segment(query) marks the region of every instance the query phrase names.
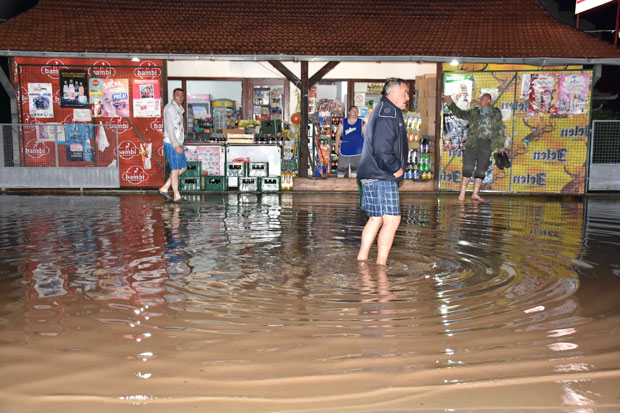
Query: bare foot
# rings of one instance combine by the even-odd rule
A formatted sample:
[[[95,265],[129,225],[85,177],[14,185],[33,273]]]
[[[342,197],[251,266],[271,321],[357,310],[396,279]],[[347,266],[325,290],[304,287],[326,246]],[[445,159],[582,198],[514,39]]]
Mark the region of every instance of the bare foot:
[[[483,203],[487,201],[486,200],[478,195],[472,195],[472,200],[475,201]]]
[[[465,195],[466,194],[462,193],[460,194],[459,195],[458,200],[461,202],[465,201]]]

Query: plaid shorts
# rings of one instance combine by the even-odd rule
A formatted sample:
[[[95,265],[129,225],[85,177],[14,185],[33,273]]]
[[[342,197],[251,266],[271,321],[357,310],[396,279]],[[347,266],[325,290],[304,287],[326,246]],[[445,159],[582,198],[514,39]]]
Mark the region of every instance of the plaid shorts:
[[[380,217],[386,215],[397,216],[401,215],[399,203],[399,194],[397,181],[390,181],[375,180],[368,182],[362,182],[362,203],[361,208],[366,212],[369,217]]]

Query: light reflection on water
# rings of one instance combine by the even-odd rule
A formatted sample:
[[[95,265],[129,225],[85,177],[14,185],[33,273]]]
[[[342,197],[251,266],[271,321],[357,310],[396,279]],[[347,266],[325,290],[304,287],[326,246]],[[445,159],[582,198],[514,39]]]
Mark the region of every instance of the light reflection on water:
[[[200,194],[190,206],[176,206],[151,195],[90,196],[0,196],[0,300],[2,315],[0,351],[10,356],[1,368],[0,401],[37,403],[36,394],[56,394],[89,396],[148,404],[161,399],[180,401],[225,398],[224,411],[244,399],[247,411],[260,409],[249,400],[273,401],[266,411],[286,399],[294,409],[379,404],[386,408],[417,407],[453,408],[494,406],[583,407],[618,406],[620,330],[620,265],[617,256],[620,237],[620,209],[616,199],[601,197],[579,200],[509,197],[495,197],[487,204],[459,204],[452,195],[402,194],[403,219],[386,268],[354,261],[364,220],[356,194]],[[526,386],[537,395],[529,405],[523,400],[476,394],[476,387],[499,386],[508,391]],[[453,394],[449,401],[420,393],[438,387]],[[75,360],[89,363],[91,376],[77,375]],[[458,384],[471,386],[471,398],[460,397]],[[33,384],[29,372],[43,377]]]

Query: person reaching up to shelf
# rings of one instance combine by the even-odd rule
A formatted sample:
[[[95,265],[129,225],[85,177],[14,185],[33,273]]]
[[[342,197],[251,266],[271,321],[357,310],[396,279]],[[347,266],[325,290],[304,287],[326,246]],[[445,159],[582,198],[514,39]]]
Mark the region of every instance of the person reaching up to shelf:
[[[467,187],[473,175],[474,185],[472,196],[472,200],[480,202],[486,201],[478,194],[487,170],[491,163],[491,153],[494,148],[501,153],[505,153],[504,147],[505,139],[501,111],[491,105],[492,99],[490,93],[483,93],[479,100],[479,106],[468,110],[462,110],[455,104],[450,96],[444,96],[442,100],[448,104],[448,108],[456,117],[469,121],[469,131],[464,145],[461,190],[458,198],[460,202],[465,200]]]

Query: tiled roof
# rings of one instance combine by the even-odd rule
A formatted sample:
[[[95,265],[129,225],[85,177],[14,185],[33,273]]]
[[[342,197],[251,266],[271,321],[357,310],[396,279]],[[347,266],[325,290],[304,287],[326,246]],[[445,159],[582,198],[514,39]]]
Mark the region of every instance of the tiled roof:
[[[366,57],[441,57],[454,56],[480,58],[534,58],[611,59],[620,64],[620,49],[554,19],[534,0],[213,0],[43,0],[33,9],[0,25],[0,50],[5,56],[25,52],[124,53],[149,55],[200,56],[213,55],[256,56],[272,55]]]

